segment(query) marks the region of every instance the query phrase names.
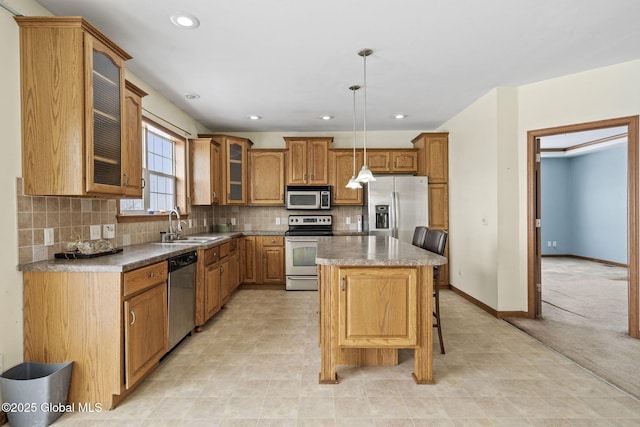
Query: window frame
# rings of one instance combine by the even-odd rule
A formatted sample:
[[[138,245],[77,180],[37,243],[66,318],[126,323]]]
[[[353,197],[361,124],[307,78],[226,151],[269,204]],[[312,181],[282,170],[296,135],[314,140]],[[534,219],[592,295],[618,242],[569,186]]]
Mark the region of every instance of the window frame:
[[[142,117],[142,132],[148,132],[147,127],[149,126],[155,128],[171,137],[174,143],[174,180],[175,204],[181,209],[181,217],[188,218],[190,210],[187,200],[188,189],[187,168],[187,146],[188,142],[187,138],[176,133],[154,121],[146,117]],[[168,212],[155,212],[152,214],[142,211],[122,211],[120,208],[120,203],[118,200],[116,217],[119,222],[141,222],[167,220]],[[143,153],[143,173],[146,185],[149,183],[149,171],[146,167],[147,157],[146,137],[145,139],[141,133],[141,141]],[[143,191],[143,198],[149,198],[149,191]]]

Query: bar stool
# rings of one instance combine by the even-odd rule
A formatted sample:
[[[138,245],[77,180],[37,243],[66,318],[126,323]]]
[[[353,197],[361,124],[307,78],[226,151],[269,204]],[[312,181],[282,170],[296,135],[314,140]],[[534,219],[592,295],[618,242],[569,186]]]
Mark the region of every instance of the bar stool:
[[[414,230],[414,232],[412,240],[412,244],[415,246],[422,247],[424,243],[425,238],[428,231],[428,227],[424,226],[416,226]]]
[[[440,230],[428,230],[423,243],[422,248],[440,255],[444,254],[447,238],[447,232]],[[433,314],[436,322],[433,326],[437,329],[440,344],[441,354],[445,354],[445,350],[442,335],[439,302],[439,266],[435,265],[433,268],[433,284],[434,310]]]

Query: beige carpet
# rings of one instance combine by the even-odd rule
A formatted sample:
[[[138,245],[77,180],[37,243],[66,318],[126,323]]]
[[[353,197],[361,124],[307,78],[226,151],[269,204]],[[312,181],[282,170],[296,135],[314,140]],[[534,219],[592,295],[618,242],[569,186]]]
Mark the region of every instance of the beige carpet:
[[[509,322],[580,365],[635,397],[640,399],[640,340],[628,337],[627,269],[573,258],[554,258],[543,258],[543,296],[542,319],[505,318]]]

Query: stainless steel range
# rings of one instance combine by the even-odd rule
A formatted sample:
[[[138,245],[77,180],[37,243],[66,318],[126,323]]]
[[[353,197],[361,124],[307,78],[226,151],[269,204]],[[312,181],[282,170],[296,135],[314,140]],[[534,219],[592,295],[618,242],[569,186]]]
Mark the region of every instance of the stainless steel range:
[[[285,233],[286,290],[317,290],[318,286],[316,258],[318,236],[332,236],[332,215],[290,215],[288,219],[289,229]]]

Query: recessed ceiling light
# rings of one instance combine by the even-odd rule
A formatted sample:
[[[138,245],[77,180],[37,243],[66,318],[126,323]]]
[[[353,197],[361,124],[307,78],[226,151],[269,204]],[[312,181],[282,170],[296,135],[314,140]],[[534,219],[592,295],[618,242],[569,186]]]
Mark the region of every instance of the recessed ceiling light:
[[[176,13],[170,17],[171,22],[176,26],[182,28],[193,29],[197,28],[200,24],[199,20],[195,16],[185,13]]]
[[[251,115],[247,117],[249,118],[247,119],[254,120],[259,120],[263,117],[256,115]]]
[[[195,93],[185,93],[185,97],[190,100],[201,98],[199,97],[201,96]]]
[[[320,117],[321,119],[327,121],[325,120],[330,120],[334,118],[333,116],[328,115],[324,115]]]
[[[397,114],[393,117],[396,119],[400,120],[405,118],[408,116],[405,114]]]

